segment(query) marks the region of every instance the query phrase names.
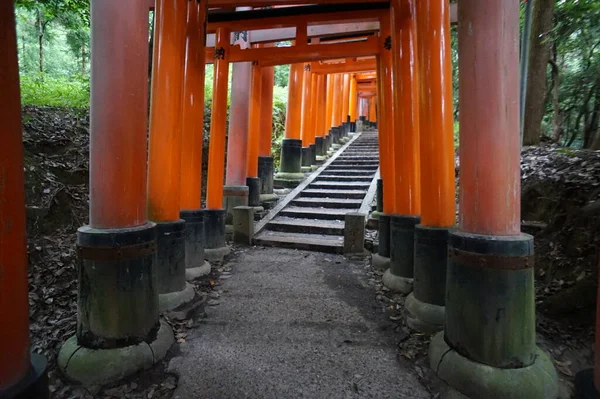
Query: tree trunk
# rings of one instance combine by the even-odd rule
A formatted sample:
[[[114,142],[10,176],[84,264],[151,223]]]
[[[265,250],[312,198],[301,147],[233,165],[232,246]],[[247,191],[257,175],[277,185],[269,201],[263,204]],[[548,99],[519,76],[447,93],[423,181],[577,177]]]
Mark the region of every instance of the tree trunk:
[[[44,25],[42,20],[41,9],[38,8],[37,13],[38,36],[39,54],[39,72],[42,73],[44,72],[44,68],[43,47],[44,29]]]
[[[529,67],[528,74],[526,104],[524,119],[524,130],[523,145],[535,145],[539,144],[541,136],[541,125],[545,110],[545,97],[547,81],[547,66],[550,56],[550,50],[549,35],[553,27],[553,20],[555,4],[555,0],[533,0],[532,19],[530,42]]]
[[[560,81],[560,76],[557,61],[557,54],[556,47],[554,44],[553,49],[553,59],[550,63],[552,67],[553,93],[553,130],[552,139],[555,143],[559,142],[562,132],[562,115],[560,109],[560,99],[559,95]]]

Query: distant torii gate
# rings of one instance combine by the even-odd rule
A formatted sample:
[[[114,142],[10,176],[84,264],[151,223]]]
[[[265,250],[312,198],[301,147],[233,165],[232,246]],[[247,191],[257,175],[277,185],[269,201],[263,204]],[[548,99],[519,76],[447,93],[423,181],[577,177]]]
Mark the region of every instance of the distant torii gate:
[[[406,294],[407,324],[417,330],[437,333],[429,348],[430,365],[440,377],[467,396],[493,398],[557,398],[557,376],[550,359],[536,347],[533,278],[533,239],[520,232],[520,195],[518,93],[518,0],[461,0],[458,11],[461,87],[460,208],[456,230],[450,36],[450,6],[446,0],[393,0],[389,1],[315,0],[306,6],[212,12],[208,7],[259,7],[305,3],[294,0],[196,0],[92,0],[92,62],[90,152],[90,224],[79,229],[77,242],[79,258],[78,333],[63,345],[57,363],[69,378],[90,385],[108,383],[148,367],[162,358],[175,339],[169,325],[159,323],[159,313],[188,302],[195,296],[185,277],[206,273],[205,256],[220,260],[227,252],[223,196],[227,111],[228,74],[230,63],[253,62],[248,83],[249,141],[242,163],[255,180],[256,158],[267,141],[259,115],[269,103],[272,65],[291,64],[288,108],[280,180],[299,180],[302,145],[316,146],[318,137],[340,140],[348,131],[353,97],[369,95],[377,112],[384,197],[379,250],[373,266],[385,268],[384,283],[390,290]],[[44,364],[29,354],[23,174],[17,62],[13,3],[0,4],[0,39],[0,81],[6,90],[1,109],[4,133],[0,137],[0,169],[3,178],[0,187],[0,324],[0,372],[0,393],[29,395],[44,389]],[[200,190],[203,87],[204,63],[215,63],[206,205],[202,210]],[[275,36],[247,49],[232,45],[230,33],[295,28],[292,47],[271,47]],[[156,8],[148,163],[146,168],[148,24],[148,7]],[[362,26],[357,39],[347,30],[338,41],[308,34],[311,26],[350,23],[379,23],[376,32]],[[349,68],[375,56],[376,82],[362,87]],[[352,59],[338,71],[322,62],[312,71],[314,63],[333,59]],[[205,48],[206,33],[214,34],[214,48]]]

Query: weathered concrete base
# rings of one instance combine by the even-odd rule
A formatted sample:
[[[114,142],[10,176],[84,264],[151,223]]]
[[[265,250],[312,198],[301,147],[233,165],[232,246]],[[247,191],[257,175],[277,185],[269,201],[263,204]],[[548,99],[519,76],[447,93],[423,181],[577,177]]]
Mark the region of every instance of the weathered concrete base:
[[[21,380],[5,389],[0,389],[0,398],[23,399],[49,399],[50,397],[47,370],[47,361],[45,357],[36,353],[30,353],[31,365],[28,371]]]
[[[212,263],[221,262],[223,261],[224,257],[229,255],[231,253],[231,249],[228,245],[223,247],[217,248],[205,249],[205,256],[208,261]]]
[[[237,207],[234,209],[234,213],[233,228],[234,228],[233,241],[238,244],[248,245],[252,245],[252,241],[254,234],[254,207]]]
[[[231,224],[233,219],[233,209],[238,206],[248,206],[249,196],[249,186],[224,186],[223,195],[223,206],[226,211],[226,224]]]
[[[145,342],[125,347],[110,349],[90,349],[79,345],[75,336],[66,341],[59,352],[57,362],[61,371],[71,380],[86,386],[99,386],[115,382],[144,369],[148,369],[163,358],[175,340],[172,330],[168,324],[161,322],[155,340],[149,343]]]
[[[317,163],[319,163],[321,164],[325,162],[329,157],[326,155],[322,155],[324,156],[317,155],[316,158]]]
[[[201,266],[192,268],[186,268],[186,279],[187,281],[191,281],[197,278],[210,274],[211,270],[211,264],[206,261],[204,261],[204,262]]]
[[[472,361],[460,355],[445,342],[443,331],[432,339],[429,349],[429,355],[430,367],[444,380],[451,386],[470,398],[503,399],[554,399],[558,397],[558,378],[551,359],[537,347],[534,364],[526,367],[515,369],[500,369]]]
[[[270,194],[261,194],[260,196],[260,200],[261,204],[265,202],[269,202],[276,201],[280,198],[275,194],[274,193]]]
[[[373,211],[369,216],[369,218],[366,224],[367,228],[375,230],[379,228],[379,220],[380,216],[382,213],[378,211]]]
[[[406,299],[405,303],[406,317],[407,325],[414,330],[424,333],[432,334],[442,330],[445,320],[445,307],[427,303],[420,301],[415,297],[414,293],[410,293]]]
[[[190,301],[194,298],[195,293],[194,289],[192,285],[186,282],[184,289],[180,291],[172,292],[159,295],[159,311],[162,312],[174,309]]]
[[[365,252],[364,246],[365,230],[365,219],[366,215],[358,212],[350,212],[345,215],[344,240],[344,254],[364,254]]]
[[[280,172],[275,175],[274,184],[276,187],[289,188],[294,188],[298,186],[306,177],[304,173],[299,172],[297,173],[292,173]]]
[[[382,278],[383,284],[391,291],[397,293],[405,294],[409,294],[413,289],[413,279],[411,278],[402,277],[392,274],[390,269],[387,269]]]
[[[381,271],[385,271],[389,269],[390,265],[390,259],[389,257],[385,257],[376,253],[372,255],[372,265],[374,269]]]
[[[301,172],[304,173],[310,173],[312,170],[312,166],[302,166],[301,168]]]

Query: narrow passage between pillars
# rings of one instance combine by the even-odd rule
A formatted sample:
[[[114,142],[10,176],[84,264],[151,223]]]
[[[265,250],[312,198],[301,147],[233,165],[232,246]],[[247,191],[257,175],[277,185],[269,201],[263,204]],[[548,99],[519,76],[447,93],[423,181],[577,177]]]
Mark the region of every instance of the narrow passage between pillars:
[[[230,37],[229,31],[220,27],[216,33],[213,92],[210,133],[206,207],[204,220],[205,236],[205,257],[211,262],[221,261],[230,252],[230,248],[226,245],[225,228],[226,211],[223,207],[223,186],[224,174],[227,108],[227,101]]]
[[[164,357],[174,340],[173,332],[167,324],[159,322],[159,294],[167,286],[158,284],[163,265],[170,277],[179,275],[169,273],[170,264],[157,261],[157,226],[147,220],[147,177],[146,168],[148,83],[146,74],[148,59],[148,25],[147,2],[140,0],[127,1],[107,0],[91,2],[91,34],[94,53],[91,66],[90,173],[90,225],[82,227],[77,232],[78,272],[78,300],[77,333],[63,344],[58,355],[58,367],[70,379],[86,385],[100,385],[110,383],[148,368]],[[184,25],[186,12],[172,1],[159,1],[156,11],[164,16],[156,27],[157,31],[165,30],[173,23]],[[179,217],[179,190],[176,199],[165,199],[171,206],[165,215],[176,221]],[[179,185],[179,173],[157,183]],[[173,279],[185,287],[184,263],[180,263],[181,279]],[[156,214],[168,207],[165,203],[156,203]],[[173,154],[178,169],[180,164],[179,151]],[[168,98],[181,104],[181,91],[178,96]],[[164,118],[170,128],[174,119]],[[157,161],[155,152],[151,161]]]
[[[161,310],[172,309],[192,300],[194,296],[193,287],[185,280],[185,221],[180,218],[181,183],[182,124],[184,67],[185,67],[187,4],[176,0],[161,0],[157,2],[154,35],[149,147],[148,156],[148,218],[157,224],[157,265],[160,306]]]
[[[408,294],[413,290],[414,264],[414,238],[415,226],[420,223],[420,208],[421,204],[420,187],[419,142],[419,111],[417,55],[415,0],[394,0],[391,4],[391,43],[393,63],[393,85],[394,123],[393,132],[394,154],[394,172],[395,200],[394,213],[390,219],[390,267],[385,273],[383,279],[384,284],[393,291]]]
[[[49,397],[47,370],[47,360],[41,355],[30,352],[26,233],[25,188],[22,136],[18,57],[14,7],[11,1],[0,2],[0,53],[0,86],[2,90],[0,113],[2,124],[2,132],[0,136],[0,170],[2,174],[0,188],[0,378],[0,397],[41,398]]]
[[[205,2],[188,2],[186,36],[186,51],[183,88],[181,175],[180,217],[186,222],[185,239],[185,251],[186,279],[191,280],[210,273],[212,266],[205,260],[204,243],[204,211],[201,207],[203,130],[205,71],[204,36],[204,26],[207,8]]]
[[[450,234],[446,295],[445,331],[434,336],[429,349],[430,365],[442,379],[468,397],[503,398],[554,398],[558,397],[557,376],[551,359],[536,346],[533,238],[520,232],[520,162],[518,85],[519,0],[462,0],[459,9],[459,21],[460,121],[460,205],[459,230]],[[471,79],[477,73],[479,79]]]

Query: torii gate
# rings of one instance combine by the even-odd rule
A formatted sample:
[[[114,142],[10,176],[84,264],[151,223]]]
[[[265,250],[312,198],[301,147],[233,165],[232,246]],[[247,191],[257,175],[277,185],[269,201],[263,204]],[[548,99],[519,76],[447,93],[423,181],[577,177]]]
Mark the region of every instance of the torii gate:
[[[269,101],[269,67],[292,63],[286,128],[285,163],[297,165],[298,150],[332,128],[344,131],[344,116],[350,114],[350,71],[324,75],[312,71],[312,63],[330,59],[376,57],[376,83],[364,88],[364,93],[376,93],[384,199],[380,225],[379,267],[388,267],[383,281],[391,290],[406,293],[407,323],[413,328],[428,332],[446,329],[435,336],[429,350],[430,364],[438,375],[460,391],[472,397],[547,398],[557,397],[556,373],[549,358],[536,347],[532,237],[520,233],[520,193],[518,100],[518,0],[461,0],[458,11],[461,88],[461,173],[459,225],[455,231],[454,164],[449,26],[451,9],[445,0],[399,0],[366,2],[358,0],[313,0],[314,5],[268,9],[207,12],[207,7],[256,7],[303,4],[295,0],[199,1],[169,0],[92,0],[92,63],[90,151],[90,224],[78,230],[79,276],[78,333],[64,344],[58,359],[59,367],[71,378],[88,385],[109,382],[148,367],[163,357],[174,340],[171,329],[158,321],[159,312],[189,301],[195,295],[185,280],[186,273],[205,274],[204,245],[213,260],[226,254],[224,190],[228,73],[230,63],[252,62],[248,149],[243,160],[250,179],[256,179],[256,157],[266,139],[261,131],[262,100]],[[14,11],[12,1],[0,4],[0,46],[0,81],[5,89],[0,110],[4,124],[0,152],[0,219],[2,226],[0,245],[0,294],[11,298],[0,302],[0,393],[43,396],[45,362],[29,354],[23,175]],[[215,64],[206,209],[201,209],[200,181],[204,64],[209,61]],[[295,28],[293,47],[269,47],[276,35],[261,41],[264,45],[243,49],[232,45],[230,33]],[[309,37],[310,26],[341,23],[378,23],[376,32],[361,29],[357,40],[328,43],[318,35]],[[156,9],[148,163],[146,167],[148,8]],[[309,126],[307,116],[316,109],[301,99],[318,97],[321,122]],[[206,33],[215,33],[214,48],[204,47]]]

